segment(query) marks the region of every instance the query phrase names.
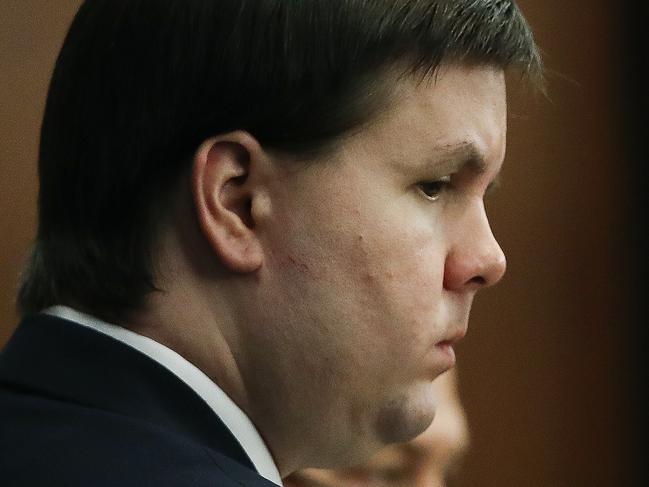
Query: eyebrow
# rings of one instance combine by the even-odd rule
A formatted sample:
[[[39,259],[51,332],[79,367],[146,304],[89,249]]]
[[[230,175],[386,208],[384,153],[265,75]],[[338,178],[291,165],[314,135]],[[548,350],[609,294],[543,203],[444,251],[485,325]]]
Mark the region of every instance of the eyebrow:
[[[468,169],[473,173],[477,175],[482,174],[487,170],[488,164],[484,156],[472,142],[462,142],[457,144],[450,144],[439,147],[431,160],[428,160],[427,165],[431,165],[445,173],[452,174]],[[500,170],[486,188],[486,194],[490,194],[501,186],[502,182]]]
[[[488,167],[488,165],[483,155],[473,143],[469,142],[462,142],[458,144],[445,145],[437,148],[436,152],[432,159],[428,163],[436,167],[450,173],[458,172],[466,168],[477,174],[481,174],[485,172]]]

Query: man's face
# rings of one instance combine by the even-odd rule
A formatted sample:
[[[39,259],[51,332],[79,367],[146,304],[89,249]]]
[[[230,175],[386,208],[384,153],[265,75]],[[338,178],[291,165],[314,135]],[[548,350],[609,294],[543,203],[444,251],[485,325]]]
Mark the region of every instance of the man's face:
[[[505,258],[490,230],[482,198],[500,170],[505,150],[506,118],[504,73],[491,67],[442,66],[436,79],[418,83],[408,79],[397,83],[394,104],[369,125],[341,141],[334,155],[294,170],[279,163],[268,185],[270,224],[257,229],[265,251],[265,259],[244,312],[246,344],[242,366],[254,418],[270,418],[263,432],[291,443],[290,430],[300,438],[305,465],[335,457],[356,464],[387,443],[409,440],[428,428],[436,411],[432,381],[455,362],[448,345],[465,334],[475,291],[499,281],[505,271]],[[309,451],[308,438],[314,438],[317,450]]]

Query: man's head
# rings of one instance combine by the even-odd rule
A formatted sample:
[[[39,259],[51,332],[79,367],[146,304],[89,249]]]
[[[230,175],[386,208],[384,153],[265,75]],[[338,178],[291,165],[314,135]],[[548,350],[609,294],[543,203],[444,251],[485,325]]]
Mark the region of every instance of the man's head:
[[[285,487],[451,487],[460,475],[461,462],[469,446],[469,433],[465,413],[459,398],[455,368],[435,379],[433,388],[437,398],[438,406],[435,418],[431,426],[422,434],[410,442],[391,445],[383,449],[366,463],[344,470],[307,469],[296,473],[285,480]]]
[[[241,303],[235,314],[241,321],[237,329],[245,348],[238,351],[244,376],[255,377],[247,386],[252,411],[260,405],[276,419],[274,437],[289,429],[299,415],[307,428],[326,424],[324,431],[303,431],[304,437],[320,436],[314,451],[298,443],[286,446],[305,456],[306,465],[336,457],[358,462],[383,444],[407,440],[419,434],[432,422],[435,408],[432,380],[454,364],[451,346],[466,333],[471,302],[477,290],[497,282],[505,271],[505,258],[490,230],[483,204],[483,196],[497,176],[504,156],[506,112],[504,74],[496,68],[443,65],[435,78],[421,83],[408,79],[396,82],[393,106],[360,131],[340,140],[338,150],[324,160],[286,169],[253,145],[247,148],[246,165],[257,168],[258,182],[249,180],[224,194],[246,192],[252,205],[249,235],[244,238],[219,236],[206,202],[201,214],[203,226],[213,228],[212,243],[234,257],[230,262],[240,270],[257,269],[245,292],[227,299]],[[279,392],[285,399],[272,405],[263,400],[278,393],[277,385],[288,382],[290,388]],[[213,159],[234,160],[237,154],[218,154]],[[347,445],[356,445],[351,454]]]
[[[18,299],[24,313],[55,304],[68,304],[147,334],[179,351],[211,376],[248,413],[268,442],[284,474],[301,467],[361,461],[384,444],[413,438],[430,424],[435,411],[431,380],[454,364],[451,345],[465,333],[474,292],[501,279],[505,259],[490,231],[482,200],[500,170],[505,150],[506,114],[504,70],[513,65],[532,75],[541,70],[529,29],[511,1],[422,1],[138,0],[91,0],[84,2],[62,49],[51,85],[41,138],[39,229],[34,254]]]

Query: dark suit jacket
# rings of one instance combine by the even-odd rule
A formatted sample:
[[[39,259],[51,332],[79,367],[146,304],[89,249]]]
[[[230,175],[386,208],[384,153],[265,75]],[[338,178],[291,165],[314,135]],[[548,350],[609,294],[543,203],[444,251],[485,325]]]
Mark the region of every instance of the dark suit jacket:
[[[80,325],[56,317],[40,314],[24,319],[0,356],[0,485],[7,487],[20,486],[111,486],[271,487],[275,485],[256,473],[251,462],[232,434],[195,392],[161,365],[121,342]]]

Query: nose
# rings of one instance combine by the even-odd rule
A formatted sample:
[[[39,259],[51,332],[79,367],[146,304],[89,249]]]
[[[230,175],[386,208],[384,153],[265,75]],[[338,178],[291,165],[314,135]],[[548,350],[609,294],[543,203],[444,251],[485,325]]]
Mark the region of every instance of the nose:
[[[453,243],[446,257],[444,273],[444,288],[454,292],[473,291],[493,285],[500,281],[506,272],[506,258],[491,229],[488,220],[483,204],[481,202],[479,206],[473,213],[459,220]]]

